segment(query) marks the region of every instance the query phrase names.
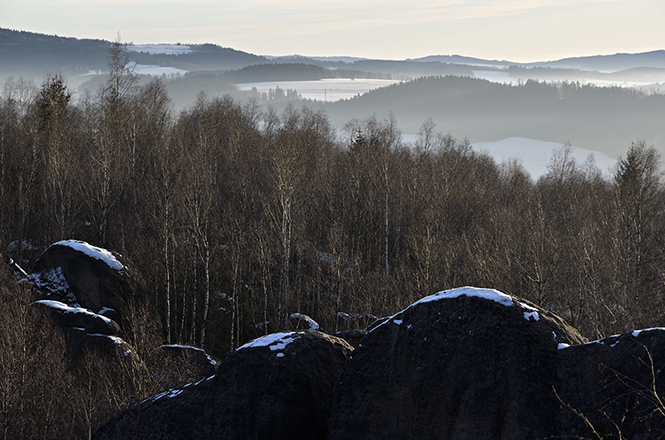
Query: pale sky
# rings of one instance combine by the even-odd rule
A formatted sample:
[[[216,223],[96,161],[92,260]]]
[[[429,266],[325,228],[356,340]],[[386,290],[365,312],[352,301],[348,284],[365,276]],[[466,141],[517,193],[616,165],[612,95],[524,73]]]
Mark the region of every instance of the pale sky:
[[[430,55],[459,55],[519,62],[544,61],[576,56],[641,52],[665,49],[665,0],[316,0],[0,0],[0,27],[70,37],[115,40],[119,34],[123,42],[145,43],[211,43],[261,55],[352,56],[385,59],[415,58]]]

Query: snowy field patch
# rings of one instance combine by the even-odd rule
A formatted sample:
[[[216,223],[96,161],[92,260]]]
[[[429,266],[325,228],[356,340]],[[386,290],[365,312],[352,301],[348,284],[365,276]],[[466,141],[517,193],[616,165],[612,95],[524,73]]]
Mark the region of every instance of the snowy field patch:
[[[485,153],[492,157],[497,164],[507,163],[511,160],[517,160],[529,173],[534,181],[547,174],[549,166],[556,151],[561,149],[565,144],[537,140],[520,137],[512,137],[501,140],[490,142],[473,142],[472,147],[475,151]],[[618,161],[602,153],[582,148],[572,147],[571,152],[578,166],[582,167],[591,155],[602,176],[607,179],[611,177]]]
[[[126,47],[127,51],[154,54],[176,55],[187,54],[193,52],[192,48],[188,45],[168,44],[128,44]]]
[[[134,74],[138,75],[161,76],[165,75],[170,77],[175,76],[181,76],[189,72],[185,70],[172,67],[164,67],[157,65],[144,65],[133,62],[129,62],[127,66]]]

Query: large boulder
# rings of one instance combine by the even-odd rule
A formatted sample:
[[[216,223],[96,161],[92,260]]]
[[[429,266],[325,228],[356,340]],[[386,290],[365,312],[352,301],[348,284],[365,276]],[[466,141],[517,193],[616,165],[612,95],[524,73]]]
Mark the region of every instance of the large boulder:
[[[567,347],[562,346],[559,352],[558,370],[561,381],[557,389],[557,396],[562,406],[562,416],[559,434],[562,438],[574,438],[583,434],[595,438],[638,439],[665,439],[665,378],[662,371],[665,366],[665,328],[656,328],[631,332],[584,344]]]
[[[552,386],[559,383],[557,364],[560,346],[582,343],[584,339],[560,318],[526,302],[494,290],[466,288],[440,292],[421,300],[376,326],[363,338],[344,371],[337,386],[329,427],[328,440],[387,439],[523,439],[548,438],[559,428],[560,403]]]
[[[46,311],[62,331],[68,344],[68,349],[72,360],[79,360],[85,351],[96,350],[129,362],[133,366],[140,364],[136,351],[126,342],[117,335],[120,330],[119,325],[110,318],[81,307],[71,306],[55,300],[38,300],[30,305],[34,308]]]
[[[231,353],[219,366],[215,375],[207,379],[159,394],[132,405],[101,426],[95,434],[94,439],[139,439],[158,438],[181,439],[220,439],[229,440],[254,439],[323,440],[326,436],[334,386],[344,367],[347,357],[353,350],[344,340],[316,331],[304,330],[272,334],[254,340]]]
[[[131,294],[132,288],[128,279],[126,265],[121,262],[121,257],[111,251],[93,246],[85,242],[74,240],[65,240],[53,244],[45,250],[36,262],[32,279],[41,296],[47,299],[54,299],[73,305],[85,308],[97,313],[104,311],[115,318],[114,311],[120,312],[127,300]]]

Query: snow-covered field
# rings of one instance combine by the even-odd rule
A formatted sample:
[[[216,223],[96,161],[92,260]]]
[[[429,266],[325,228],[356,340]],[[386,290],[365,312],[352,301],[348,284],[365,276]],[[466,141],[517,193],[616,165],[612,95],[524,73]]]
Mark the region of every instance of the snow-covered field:
[[[183,75],[189,72],[186,70],[170,67],[164,67],[156,65],[144,65],[133,62],[130,62],[127,67],[132,70],[134,74],[141,75],[161,76],[163,75],[170,76],[174,76]]]
[[[237,85],[239,89],[248,91],[255,88],[260,92],[265,92],[279,88],[285,91],[288,89],[296,90],[300,94],[303,99],[309,99],[328,102],[332,102],[344,99],[349,99],[374,89],[391,85],[398,82],[394,80],[370,79],[341,79],[325,79],[314,81],[278,81],[266,82],[244,83]]]
[[[171,44],[139,44],[140,45],[132,44],[128,44],[126,47],[128,51],[136,52],[140,52],[154,54],[158,54],[177,55],[182,54],[191,53],[192,51],[191,47],[187,45]]]
[[[534,181],[547,173],[548,167],[556,150],[560,150],[565,144],[536,140],[519,137],[511,137],[503,140],[491,142],[478,142],[471,145],[475,151],[488,153],[499,164],[514,159],[518,160],[531,175]],[[573,146],[571,152],[574,159],[581,167],[591,155],[595,164],[601,172],[604,178],[610,178],[618,161],[604,154],[599,152]]]
[[[538,140],[520,137],[511,137],[502,140],[471,143],[473,150],[479,153],[485,153],[492,157],[498,165],[514,160],[520,163],[535,181],[547,173],[549,166],[556,151],[561,149],[566,144]],[[571,153],[577,164],[582,167],[591,155],[603,178],[610,179],[618,161],[600,152],[572,146]],[[415,145],[417,136],[412,134],[402,134],[402,141],[406,144]]]
[[[492,82],[506,84],[517,85],[519,80],[510,76],[509,72],[506,70],[473,70],[474,77],[480,79],[484,79]],[[592,84],[601,87],[640,87],[649,85],[649,82],[621,81],[602,80],[593,78],[583,78],[585,79],[575,80],[581,84]]]

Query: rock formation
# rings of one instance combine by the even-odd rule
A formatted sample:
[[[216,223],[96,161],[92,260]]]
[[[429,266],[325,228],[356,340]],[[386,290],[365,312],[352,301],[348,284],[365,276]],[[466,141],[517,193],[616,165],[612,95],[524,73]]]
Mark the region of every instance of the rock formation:
[[[61,301],[74,306],[80,306],[96,313],[104,311],[108,314],[116,314],[120,312],[132,292],[131,286],[127,277],[127,268],[120,260],[120,256],[108,250],[96,247],[84,242],[75,240],[65,240],[53,244],[44,251],[35,264],[33,279],[35,285],[44,297]]]
[[[467,287],[444,291],[422,299],[399,313],[374,323],[366,332],[339,333],[354,341],[355,350],[342,340],[317,331],[281,332],[254,340],[231,354],[219,367],[214,377],[177,389],[171,389],[129,407],[99,429],[96,439],[149,438],[290,439],[367,440],[392,438],[457,440],[472,439],[602,438],[665,439],[665,380],[660,374],[665,361],[665,329],[649,329],[589,342],[560,318],[528,302],[494,290]]]
[[[177,389],[172,389],[134,404],[114,417],[96,431],[94,439],[141,439],[158,438],[181,439],[222,439],[226,440],[259,439],[310,440],[325,439],[334,386],[345,365],[346,359],[353,349],[343,340],[317,331],[303,330],[273,334],[256,339],[233,352],[220,365],[215,376]]]
[[[464,288],[439,293],[421,300],[375,327],[361,342],[341,377],[337,387],[330,423],[328,440],[401,438],[472,439],[525,439],[546,438],[556,426],[559,404],[551,387],[557,380],[556,360],[559,343],[574,344],[584,341],[579,334],[557,317],[523,301],[492,290]]]

